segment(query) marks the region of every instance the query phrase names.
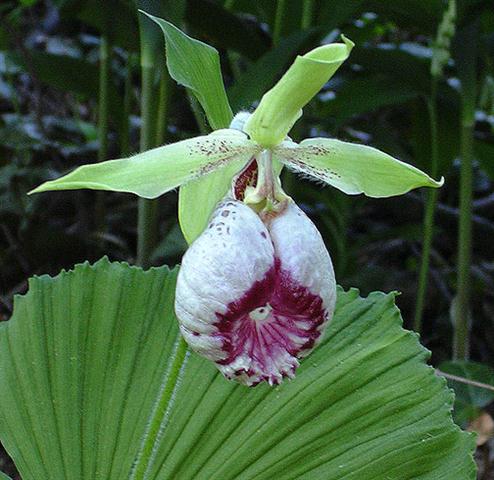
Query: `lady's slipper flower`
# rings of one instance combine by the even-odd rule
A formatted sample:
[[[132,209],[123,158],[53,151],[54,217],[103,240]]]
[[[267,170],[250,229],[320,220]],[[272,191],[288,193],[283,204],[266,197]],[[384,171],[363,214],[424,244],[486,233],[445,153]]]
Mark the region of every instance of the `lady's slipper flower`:
[[[284,376],[293,377],[299,359],[305,356],[316,346],[333,314],[336,296],[336,285],[331,261],[320,234],[314,225],[296,204],[287,197],[277,201],[283,194],[280,190],[274,195],[275,188],[269,175],[259,175],[257,192],[252,192],[250,196],[258,201],[265,200],[264,208],[258,213],[245,202],[229,197],[219,204],[206,230],[193,243],[184,256],[177,283],[175,308],[181,331],[188,344],[198,353],[215,362],[219,370],[228,378],[251,386],[266,379],[271,385],[280,383]],[[240,177],[233,183],[232,196],[244,196],[241,188],[245,186]]]
[[[193,349],[215,362],[224,375],[250,385],[263,380],[275,385],[285,376],[292,376],[299,360],[316,345],[333,313],[335,298],[335,282],[330,257],[317,230],[308,218],[282,191],[279,176],[283,166],[351,194],[363,193],[371,197],[386,197],[400,194],[421,186],[439,187],[443,184],[415,168],[371,147],[325,138],[306,139],[297,144],[286,136],[302,113],[302,109],[349,56],[354,43],[343,37],[343,43],[321,46],[298,58],[277,84],[265,95],[252,115],[241,113],[233,120],[230,128],[153,149],[128,158],[81,166],[64,177],[44,183],[32,192],[86,188],[134,193],[145,198],[155,198],[179,186],[198,184],[208,178],[219,179],[214,189],[204,190],[192,201],[209,206],[199,215],[191,209],[179,215],[184,234],[189,243],[197,238],[185,255],[177,283],[176,310],[183,336]],[[165,21],[153,17],[170,35],[185,35]],[[193,228],[184,219],[194,217]],[[226,199],[215,208],[215,204],[226,195]],[[192,76],[201,74],[191,68]]]
[[[128,158],[81,166],[65,176],[45,183],[35,189],[31,193],[53,190],[92,189],[134,193],[144,198],[153,199],[179,186],[192,182],[212,173],[226,172],[229,179],[263,151],[272,156],[274,168],[278,173],[283,166],[335,187],[349,194],[363,193],[371,197],[386,197],[400,194],[421,186],[440,187],[443,180],[437,182],[418,169],[371,147],[325,138],[307,139],[298,144],[288,139],[287,134],[302,113],[302,108],[321,88],[348,57],[353,46],[351,41],[343,37],[344,43],[336,43],[319,47],[298,58],[277,84],[265,94],[256,110],[246,119],[243,113],[239,128],[234,118],[233,128],[217,130],[208,135],[196,137],[146,151]],[[227,193],[228,185],[222,192],[209,192],[220,199]],[[213,208],[203,220],[203,230]],[[188,232],[184,232],[189,241],[193,240]],[[205,200],[198,198],[197,203]]]

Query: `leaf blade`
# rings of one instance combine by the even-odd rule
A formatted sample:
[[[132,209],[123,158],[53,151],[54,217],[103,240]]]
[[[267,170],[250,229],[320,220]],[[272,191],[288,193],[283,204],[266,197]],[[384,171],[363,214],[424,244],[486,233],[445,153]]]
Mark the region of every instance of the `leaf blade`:
[[[458,474],[457,478],[474,479],[474,463],[466,451],[473,451],[473,437],[460,433],[448,414],[453,398],[444,387],[444,381],[436,377],[432,369],[423,365],[428,353],[418,345],[416,336],[401,329],[399,312],[394,305],[394,296],[375,293],[363,300],[355,290],[344,293],[340,291],[334,320],[323,342],[300,367],[296,380],[273,389],[263,385],[249,390],[228,384],[212,369],[201,368],[202,359],[192,355],[178,396],[189,401],[181,404],[180,416],[175,408],[171,413],[176,421],[171,424],[157,455],[160,460],[153,471],[155,477],[193,479],[219,478],[272,479],[355,479],[382,480],[382,472],[394,469],[389,479],[403,479],[402,461],[410,464],[407,478],[435,480]],[[193,451],[194,462],[188,461]]]
[[[339,290],[335,317],[321,345],[302,363],[296,380],[273,389],[265,385],[252,389],[224,380],[212,364],[191,353],[179,384],[148,477],[152,479],[174,478],[204,480],[208,478],[265,480],[272,479],[382,480],[384,471],[390,479],[445,480],[451,478],[474,479],[473,436],[462,432],[450,420],[451,393],[425,362],[429,354],[418,342],[416,335],[401,329],[401,318],[392,294],[374,293],[362,299],[356,290]],[[27,296],[17,298],[13,320],[0,327],[0,435],[25,479],[54,478],[122,480],[127,479],[161,382],[172,357],[178,330],[172,310],[175,273],[163,267],[146,271],[104,259],[93,266],[81,265],[54,278],[42,277],[32,280]],[[18,402],[21,392],[25,401]]]
[[[27,296],[15,298],[16,312],[10,322],[0,328],[1,385],[0,430],[2,441],[15,462],[24,480],[45,478],[100,479],[120,479],[128,477],[144,428],[162,379],[163,370],[177,337],[173,311],[173,296],[176,271],[171,273],[166,267],[145,272],[136,268],[103,259],[93,266],[86,264],[78,265],[73,272],[63,272],[55,278],[45,276],[32,279]]]

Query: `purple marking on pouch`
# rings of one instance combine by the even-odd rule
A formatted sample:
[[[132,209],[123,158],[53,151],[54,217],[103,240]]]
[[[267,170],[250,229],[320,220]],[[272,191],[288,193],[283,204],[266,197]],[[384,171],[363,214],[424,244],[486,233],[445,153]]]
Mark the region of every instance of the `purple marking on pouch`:
[[[312,294],[306,287],[295,282],[289,272],[281,268],[280,261],[276,260],[274,266],[267,272],[262,280],[255,282],[249,290],[239,299],[229,304],[225,314],[216,313],[218,320],[215,324],[218,330],[214,335],[222,339],[222,348],[227,354],[226,359],[216,362],[220,365],[228,365],[234,362],[238,357],[246,354],[250,360],[249,368],[234,371],[236,376],[245,373],[248,377],[259,376],[263,380],[269,380],[273,383],[279,383],[279,377],[292,376],[297,364],[296,359],[302,351],[311,349],[321,334],[319,327],[327,320],[327,314],[320,296]],[[273,372],[273,365],[277,366]]]

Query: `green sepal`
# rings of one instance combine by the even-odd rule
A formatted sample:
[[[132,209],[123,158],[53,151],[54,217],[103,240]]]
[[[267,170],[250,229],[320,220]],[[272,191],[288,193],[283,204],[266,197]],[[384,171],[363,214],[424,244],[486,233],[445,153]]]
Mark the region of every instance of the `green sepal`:
[[[227,166],[232,162],[240,167],[258,151],[259,147],[238,130],[222,129],[205,136],[196,137],[143,152],[131,157],[81,166],[72,172],[58,179],[46,182],[28,193],[34,193],[57,190],[91,189],[133,193],[141,197],[150,199],[155,198],[185,183]]]
[[[222,78],[218,51],[214,48],[187,35],[169,22],[160,18],[141,11],[160,26],[164,34],[166,45],[166,61],[170,75],[175,81],[191,90],[201,105],[205,112],[212,129],[227,128],[233,116],[227,97]]]
[[[298,56],[294,63],[275,86],[263,96],[259,105],[247,123],[245,130],[253,139],[265,148],[270,148],[282,142],[294,124],[301,117],[302,109],[319,91],[348,57],[353,47],[354,43],[342,35],[343,43],[337,43],[319,47],[302,56]]]
[[[350,195],[363,193],[370,197],[388,197],[403,194],[415,188],[422,187],[442,187],[444,180],[436,181],[420,170],[413,166],[398,160],[379,150],[368,146],[344,142],[335,139],[315,138],[302,141],[299,145],[288,140],[273,150],[273,156],[284,164],[290,169],[314,179],[333,186]]]

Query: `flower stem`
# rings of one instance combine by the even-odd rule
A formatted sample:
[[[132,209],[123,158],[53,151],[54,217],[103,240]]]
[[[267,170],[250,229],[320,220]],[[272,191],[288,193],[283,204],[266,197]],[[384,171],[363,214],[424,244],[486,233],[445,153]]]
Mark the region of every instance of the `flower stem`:
[[[422,329],[423,313],[428,285],[429,272],[430,268],[430,256],[434,234],[434,220],[438,194],[437,189],[428,189],[426,193],[426,203],[423,227],[424,232],[421,262],[419,273],[419,277],[418,288],[414,321],[414,330],[420,333]],[[438,144],[437,111],[437,80],[434,76],[432,80],[431,96],[428,102],[428,107],[431,137],[431,174],[434,179],[438,174]]]
[[[103,161],[107,159],[108,141],[109,98],[108,96],[110,72],[110,56],[111,48],[110,43],[106,34],[101,36],[100,45],[100,58],[99,81],[99,92],[98,115],[98,136],[99,142],[98,161]]]
[[[285,15],[286,5],[286,0],[278,0],[276,10],[274,22],[272,38],[274,47],[278,45],[281,38],[281,33],[283,25]]]
[[[127,65],[124,88],[123,109],[123,114],[120,143],[120,157],[127,157],[130,153],[130,115],[132,104],[132,75],[135,63],[135,58],[133,54],[129,54],[127,61]]]
[[[158,209],[156,200],[149,200],[140,198],[138,205],[138,231],[137,264],[145,268],[149,267],[151,255],[157,240]],[[140,147],[141,151],[154,147],[154,129],[152,128],[154,121],[153,98],[153,90],[154,70],[153,66],[144,64],[142,67],[142,82],[141,113],[142,121]]]
[[[187,345],[180,334],[170,363],[170,367],[165,373],[161,388],[156,400],[152,414],[145,433],[143,437],[140,450],[135,464],[131,473],[130,480],[143,480],[148,478],[148,474],[154,463],[155,458],[158,446],[168,419],[169,414],[187,359]]]
[[[156,140],[155,143],[156,146],[161,145],[165,143],[168,125],[168,115],[170,96],[172,85],[167,69],[163,69],[161,73],[159,92],[159,103],[157,115]]]
[[[304,30],[308,29],[311,26],[313,18],[313,12],[314,4],[313,0],[303,0],[301,23],[301,29]]]
[[[99,142],[98,157],[99,162],[106,160],[108,155],[108,135],[109,113],[109,97],[108,93],[110,76],[111,54],[111,46],[107,34],[102,34],[100,41],[100,48],[99,85],[98,108],[98,138]],[[101,231],[104,226],[104,217],[105,217],[103,192],[98,192],[96,196],[95,207],[95,227],[97,231]]]
[[[454,309],[455,321],[455,330],[453,354],[455,359],[467,359],[469,351],[470,281],[472,214],[472,187],[473,173],[472,169],[473,151],[473,137],[474,125],[467,122],[462,124],[461,131],[461,154],[459,223],[458,246],[457,298],[456,305]]]
[[[460,193],[459,216],[458,247],[457,293],[453,311],[454,323],[453,358],[458,359],[466,359],[469,354],[470,286],[471,252],[472,234],[473,147],[475,120],[475,111],[477,95],[477,77],[476,64],[478,41],[479,21],[476,19],[459,31],[456,40],[456,62],[459,78],[461,82],[461,134],[460,155],[461,159],[460,176]]]

